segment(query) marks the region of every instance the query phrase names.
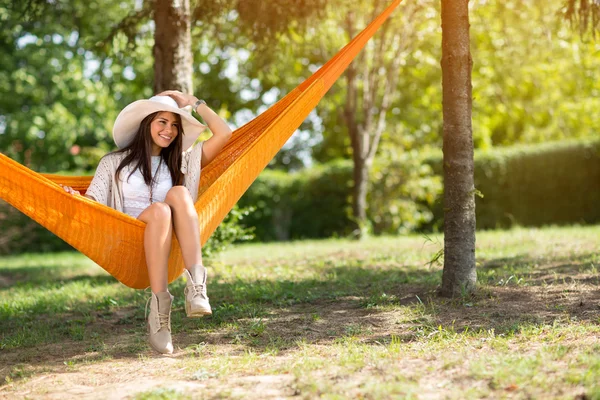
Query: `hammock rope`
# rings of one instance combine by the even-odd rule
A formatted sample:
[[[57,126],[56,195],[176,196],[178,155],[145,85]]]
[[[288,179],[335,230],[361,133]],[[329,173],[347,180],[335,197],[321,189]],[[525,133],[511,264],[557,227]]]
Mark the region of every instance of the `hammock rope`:
[[[125,214],[81,196],[73,196],[62,189],[59,184],[70,186],[84,194],[93,177],[87,176],[79,177],[37,173],[0,153],[0,197],[83,253],[124,284],[133,288],[146,288],[149,284],[143,246],[144,223]],[[394,0],[389,6],[330,60],[306,80],[263,113],[235,131],[232,137],[213,161],[202,170],[195,208],[199,217],[202,245],[207,240],[238,200],[305,119],[391,13],[400,4],[401,0]],[[179,245],[174,234],[170,254],[168,279],[170,283],[182,274],[184,266]]]

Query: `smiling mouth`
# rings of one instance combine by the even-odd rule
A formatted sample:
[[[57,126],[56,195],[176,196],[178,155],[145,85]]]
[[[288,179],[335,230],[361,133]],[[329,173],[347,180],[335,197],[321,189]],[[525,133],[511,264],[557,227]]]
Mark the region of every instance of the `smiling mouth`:
[[[164,140],[169,141],[173,138],[169,136],[165,136],[160,134],[158,136]]]

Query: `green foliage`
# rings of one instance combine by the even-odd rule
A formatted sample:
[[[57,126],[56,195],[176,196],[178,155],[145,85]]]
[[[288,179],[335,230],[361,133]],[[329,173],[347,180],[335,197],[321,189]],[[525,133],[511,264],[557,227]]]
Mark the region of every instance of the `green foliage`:
[[[58,1],[51,3],[36,0],[0,6],[0,19],[6,28],[1,32],[0,89],[0,151],[43,172],[76,168],[92,170],[96,164],[87,158],[89,148],[101,147],[105,152],[111,148],[110,131],[116,112],[131,100],[152,95],[152,31],[146,9],[133,1]],[[600,64],[595,43],[583,43],[556,20],[555,11],[563,7],[564,0],[522,3],[516,0],[501,1],[473,1],[471,19],[474,97],[473,119],[475,146],[481,148],[594,135],[600,123],[598,112],[600,85],[595,76]],[[210,106],[230,117],[239,112],[255,115],[268,103],[262,95],[271,91],[279,98],[319,67],[350,39],[344,27],[346,10],[353,10],[364,20],[354,28],[361,29],[372,14],[374,1],[326,2],[322,0],[259,2],[192,1],[194,23],[192,27],[196,92],[207,99]],[[383,55],[403,58],[381,146],[403,152],[428,144],[441,145],[441,97],[439,61],[439,1],[427,0],[400,5],[390,20],[390,31],[404,32],[400,49],[386,43]],[[301,153],[312,154],[320,163],[350,155],[350,142],[340,113],[345,101],[345,80],[343,76],[325,97],[314,114],[305,124],[309,137],[296,140],[277,156],[274,166],[298,169]],[[227,68],[237,70],[235,76],[224,76]],[[382,35],[377,35],[367,49],[374,47]],[[266,38],[270,51],[260,48]]]
[[[350,230],[349,217],[349,197],[351,186],[351,166],[349,162],[342,160],[337,162],[288,175],[278,171],[264,171],[242,197],[239,204],[256,206],[256,210],[247,221],[256,228],[257,239],[265,240],[285,240],[303,238],[325,237],[348,234]]]
[[[237,204],[229,213],[217,228],[203,247],[202,251],[203,255],[209,258],[213,257],[228,248],[232,243],[252,240],[254,237],[254,228],[244,226],[244,219],[254,211],[253,207],[240,208]]]
[[[600,81],[595,79],[600,63],[596,44],[584,42],[557,21],[556,12],[563,4],[563,0],[539,1],[523,3],[516,0],[500,1],[476,0],[471,5],[471,41],[473,60],[473,134],[475,147],[484,149],[515,144],[535,143],[572,138],[594,137],[600,124],[600,114],[594,111],[600,108]],[[439,2],[423,1],[418,4],[427,10],[423,13],[414,12],[416,4],[403,4],[396,10],[390,23],[392,30],[403,32],[401,50],[384,45],[384,57],[390,54],[403,58],[390,111],[386,116],[387,126],[380,145],[385,157],[394,151],[399,154],[426,146],[441,146],[442,139],[439,16]],[[302,36],[286,35],[271,44],[278,51],[251,54],[239,71],[245,75],[259,79],[263,93],[277,87],[283,95],[321,65],[350,39],[345,28],[346,2],[329,3],[325,20],[317,22]],[[350,142],[342,115],[346,97],[346,78],[342,76],[319,104],[315,113],[321,121],[316,124],[311,116],[306,126],[312,125],[309,139],[296,140],[286,149],[278,155],[280,161],[286,154],[291,160],[300,148],[321,163],[337,158],[351,158]],[[351,9],[363,16],[365,21],[354,28],[361,29],[372,14],[373,1],[360,1],[351,3]],[[381,37],[380,32],[367,47],[374,46]],[[294,163],[276,162],[277,166],[284,168]]]
[[[594,138],[600,127],[600,82],[597,78],[600,62],[597,43],[581,41],[579,37],[561,24],[555,13],[563,6],[564,0],[522,2],[517,0],[499,1],[475,0],[470,3],[471,49],[474,62],[472,74],[473,88],[473,135],[475,148],[485,149],[516,144],[536,143],[573,138]],[[425,15],[416,14],[414,24],[419,33],[398,56],[405,58],[400,69],[396,96],[386,119],[388,125],[380,145],[398,153],[428,145],[442,147],[441,79],[439,66],[440,48],[438,2],[425,2],[428,9]],[[315,158],[322,162],[341,156],[348,157],[350,144],[340,112],[345,100],[345,79],[341,78],[316,109],[323,120],[323,142],[312,150]],[[403,30],[402,19],[392,19],[393,29]],[[401,14],[409,12],[409,8],[402,4],[395,12]],[[337,18],[330,16],[331,22],[343,20],[343,12]],[[323,23],[323,30],[330,26]],[[325,44],[333,39],[324,39]]]
[[[352,185],[352,167],[350,161],[337,159],[325,165],[319,166],[298,174],[298,178],[292,186],[292,197],[290,202],[294,207],[291,212],[290,237],[295,238],[343,236],[350,234],[352,230],[352,224],[349,224],[351,215],[350,202],[350,196]]]
[[[120,18],[126,3],[110,1],[100,3],[95,1],[56,2],[52,7],[45,3],[33,1],[24,3],[14,1],[13,8],[0,6],[0,18],[6,21],[5,29],[0,32],[0,45],[3,55],[0,61],[0,150],[12,158],[38,171],[48,172],[78,168],[90,170],[95,167],[86,157],[88,148],[99,147],[105,152],[113,147],[109,136],[118,107],[128,98],[122,95],[122,83],[131,81],[124,77],[125,66],[119,66],[115,60],[101,60],[102,54],[95,53],[93,42],[108,34],[107,29]]]
[[[323,17],[325,6],[328,2],[327,0],[272,0],[268,2],[257,0],[242,0],[235,2],[229,2],[235,4],[235,8],[239,16],[240,25],[246,29],[245,34],[249,36],[253,41],[268,47],[274,38],[276,34],[286,33],[297,34],[294,30],[303,31],[306,25],[310,24],[312,19],[320,20]]]
[[[600,142],[587,140],[552,143],[533,146],[518,146],[511,148],[475,152],[475,187],[483,196],[476,196],[477,228],[482,229],[490,229],[515,225],[536,226],[553,224],[596,223],[600,220]],[[427,160],[437,174],[442,174],[441,153]],[[441,226],[443,218],[443,208],[440,200],[434,209],[434,225]]]
[[[292,207],[291,205],[290,196],[296,175],[289,175],[282,171],[272,170],[265,170],[252,185],[249,190],[243,195],[238,204],[243,207],[253,207],[254,211],[250,214],[246,220],[247,224],[254,227],[255,231],[256,237],[262,240],[285,240],[289,239],[289,227]]]
[[[381,157],[374,165],[371,176],[368,211],[369,217],[373,224],[374,231],[380,233],[404,233],[417,230],[431,222],[433,218],[432,207],[442,194],[442,178],[435,175],[430,165],[422,163],[422,157],[416,150],[399,154],[392,154],[386,157]]]
[[[351,220],[352,161],[338,159],[326,164],[292,174],[286,174],[280,171],[264,171],[240,200],[239,204],[246,206],[256,206],[256,211],[249,216],[246,223],[256,227],[256,238],[263,240],[281,240],[351,235],[354,225]],[[407,153],[390,163],[378,163],[374,165],[367,211],[373,232],[377,234],[407,232],[430,222],[433,216],[429,207],[435,202],[441,190],[440,177],[434,177],[430,166],[420,164],[420,160],[415,153]]]
[[[238,203],[243,206],[253,205],[257,209],[248,217],[248,223],[256,228],[256,237],[261,240],[286,240],[305,237],[325,237],[332,234],[331,223],[336,224],[343,231],[347,223],[347,212],[348,202],[346,198],[349,193],[349,164],[345,162],[331,167],[326,166],[289,174],[274,170],[265,170],[256,180],[242,197]]]
[[[25,3],[16,2],[8,6],[0,5],[0,21],[6,23],[0,33],[0,49],[3,53],[0,63],[0,152],[39,172],[74,171],[93,171],[102,155],[114,147],[111,136],[112,124],[119,110],[133,100],[152,95],[153,39],[145,6],[138,10],[134,1],[58,1],[51,5],[44,1],[33,0]],[[202,40],[194,41],[196,65],[200,66],[195,82],[199,88],[196,92],[227,119],[229,107],[240,108],[239,93],[222,89],[231,83],[222,73],[228,66],[229,53],[220,50],[223,43],[210,39],[216,29],[204,29]],[[0,254],[30,251],[34,242],[38,251],[52,251],[70,249],[67,244],[3,202],[0,206],[0,218],[3,228],[0,234]],[[207,246],[207,253],[216,253],[234,239],[242,239],[250,234],[234,223],[242,217],[246,211],[235,210]],[[235,25],[231,21],[221,26],[220,37],[226,43],[236,36]],[[207,71],[201,67],[210,65]]]
[[[537,226],[550,224],[593,223],[600,221],[600,141],[571,141],[532,146],[522,146],[475,152],[475,171],[477,228],[484,229],[517,225]],[[352,229],[350,214],[350,199],[352,187],[352,163],[347,160],[340,160],[315,168],[288,175],[278,171],[264,171],[242,198],[239,204],[256,206],[257,210],[247,219],[248,225],[256,227],[257,238],[263,240],[283,240],[301,238],[349,235]],[[368,217],[374,233],[398,233],[441,228],[443,220],[441,151],[432,151],[424,155],[414,152],[382,157],[373,165],[368,202]]]
[[[509,1],[485,2],[480,0],[474,3],[471,18],[472,29],[473,81],[473,137],[476,148],[488,149],[493,146],[526,143],[539,143],[570,138],[595,137],[600,126],[600,116],[596,111],[600,106],[600,85],[596,77],[600,62],[596,46],[592,43],[582,43],[576,35],[560,25],[555,14],[562,4],[562,0],[526,2]]]
[[[162,387],[160,388],[142,392],[135,395],[134,400],[187,400],[193,397],[183,394],[182,392],[172,388],[164,388]]]

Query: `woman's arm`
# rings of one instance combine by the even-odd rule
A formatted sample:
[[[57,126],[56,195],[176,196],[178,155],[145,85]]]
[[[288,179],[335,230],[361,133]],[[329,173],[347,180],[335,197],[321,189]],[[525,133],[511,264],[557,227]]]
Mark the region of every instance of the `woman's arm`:
[[[223,119],[205,104],[200,104],[195,111],[199,114],[206,123],[213,134],[214,135],[202,144],[202,152],[201,167],[204,167],[214,159],[224,146],[227,141],[231,138],[232,130]],[[169,90],[160,93],[157,95],[173,97],[181,108],[189,105],[193,106],[198,100],[196,96],[176,91]]]
[[[232,136],[232,131],[225,121],[220,117],[209,107],[205,104],[201,104],[197,107],[196,111],[204,120],[213,134],[207,141],[203,143],[202,152],[201,167],[204,167],[213,160]]]

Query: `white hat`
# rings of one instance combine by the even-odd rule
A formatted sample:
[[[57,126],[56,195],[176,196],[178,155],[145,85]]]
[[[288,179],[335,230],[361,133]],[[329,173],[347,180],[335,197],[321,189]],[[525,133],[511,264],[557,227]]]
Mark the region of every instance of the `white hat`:
[[[198,137],[207,127],[201,123],[191,115],[191,107],[180,108],[175,100],[169,96],[154,96],[149,99],[139,100],[128,105],[120,112],[115,121],[113,128],[113,138],[117,147],[123,148],[130,144],[138,131],[140,124],[144,118],[155,112],[162,112],[167,111],[181,115],[183,127],[182,151],[188,150],[194,143]]]

